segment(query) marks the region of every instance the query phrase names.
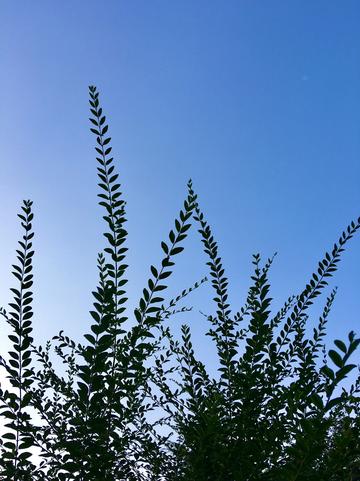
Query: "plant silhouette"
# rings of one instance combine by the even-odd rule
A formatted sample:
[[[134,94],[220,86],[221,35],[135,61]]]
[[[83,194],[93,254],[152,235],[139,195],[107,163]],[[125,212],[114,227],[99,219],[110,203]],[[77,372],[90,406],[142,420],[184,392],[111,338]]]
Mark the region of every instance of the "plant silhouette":
[[[360,342],[353,331],[348,334],[346,341],[336,340],[332,350],[324,346],[327,319],[337,291],[333,289],[325,300],[323,311],[310,337],[305,330],[311,305],[322,295],[336,269],[345,246],[360,228],[360,218],[350,224],[320,262],[302,292],[289,298],[278,312],[271,312],[269,273],[274,257],[263,263],[259,254],[253,256],[254,270],[245,305],[237,312],[231,308],[228,297],[228,281],[213,233],[201,209],[191,181],[187,184],[187,195],[167,239],[161,243],[163,257],[159,266],[151,266],[149,279],[131,319],[126,314],[127,297],[126,260],[127,249],[126,206],[118,181],[106,119],[99,102],[99,94],[95,86],[89,86],[91,131],[96,137],[96,154],[100,205],[104,213],[106,246],[98,255],[98,284],[93,293],[92,323],[82,342],[75,342],[61,331],[43,346],[37,346],[32,337],[32,296],[33,222],[32,201],[24,201],[19,216],[23,232],[17,251],[17,263],[12,267],[17,285],[11,289],[13,298],[8,310],[0,309],[1,318],[9,325],[11,347],[7,357],[0,357],[1,367],[10,384],[10,389],[0,388],[0,417],[3,427],[0,449],[0,479],[10,481],[72,481],[256,481],[339,481],[360,479],[360,376],[347,389],[341,383],[356,366],[352,360]],[[202,279],[172,299],[165,299],[165,293],[178,255],[192,225],[196,225],[208,260],[209,276],[214,291],[215,313],[206,317],[209,327],[207,335],[217,349],[218,373],[213,377],[193,349],[190,325],[182,325],[180,339],[176,337],[168,321],[175,314],[189,309],[180,305],[183,299],[208,279]],[[59,374],[52,361],[53,352],[66,367],[65,375]]]

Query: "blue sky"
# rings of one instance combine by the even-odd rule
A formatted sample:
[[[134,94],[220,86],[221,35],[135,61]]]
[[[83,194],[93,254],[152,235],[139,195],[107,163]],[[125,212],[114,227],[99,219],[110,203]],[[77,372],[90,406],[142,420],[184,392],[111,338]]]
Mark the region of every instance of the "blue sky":
[[[101,209],[97,206],[96,167],[93,148],[94,140],[89,132],[87,86],[95,83],[101,92],[103,107],[108,117],[116,159],[128,205],[130,305],[134,307],[149,273],[149,266],[160,261],[160,241],[165,237],[186,193],[186,181],[191,177],[203,208],[217,238],[230,281],[231,300],[235,309],[242,305],[251,273],[251,253],[260,252],[265,258],[279,252],[271,274],[275,307],[302,289],[325,251],[330,248],[348,222],[360,215],[360,106],[359,97],[360,75],[360,4],[356,1],[226,1],[204,0],[162,1],[86,0],[54,2],[39,0],[35,2],[2,0],[0,4],[0,63],[1,67],[0,142],[1,146],[0,223],[2,227],[0,261],[0,305],[7,305],[12,280],[9,274],[19,233],[16,215],[23,197],[34,200],[35,222],[35,335],[41,343],[61,329],[78,339],[90,323],[91,292],[96,284],[96,254],[103,247]],[[360,237],[351,242],[333,284],[340,287],[328,326],[329,340],[359,329]],[[206,273],[200,242],[195,233],[188,240],[169,294],[179,291]],[[210,291],[206,286],[189,301],[195,309],[192,315],[173,321],[175,326],[186,320],[191,324],[202,357],[209,360],[211,351],[202,336],[205,321],[198,311],[211,312]],[[309,327],[315,324],[317,309]]]

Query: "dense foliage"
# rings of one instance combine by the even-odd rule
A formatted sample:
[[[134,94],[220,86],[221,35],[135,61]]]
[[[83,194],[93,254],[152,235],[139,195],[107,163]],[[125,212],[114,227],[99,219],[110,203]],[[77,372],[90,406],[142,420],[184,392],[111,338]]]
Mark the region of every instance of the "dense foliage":
[[[93,294],[92,324],[82,343],[74,342],[61,331],[43,347],[35,345],[32,336],[32,262],[33,256],[32,201],[24,201],[20,218],[23,230],[13,271],[17,284],[12,290],[13,302],[0,312],[10,329],[11,351],[0,362],[10,387],[1,386],[0,399],[2,426],[0,453],[0,480],[153,481],[251,481],[339,481],[360,479],[360,376],[345,389],[342,382],[356,366],[352,360],[360,341],[351,331],[345,342],[337,340],[328,352],[323,344],[327,320],[336,292],[330,292],[311,336],[306,334],[310,306],[323,292],[336,269],[345,245],[360,228],[360,218],[347,227],[331,250],[324,256],[302,293],[289,298],[279,312],[272,312],[268,274],[273,258],[263,263],[259,255],[253,255],[254,272],[244,307],[234,314],[228,302],[228,282],[211,229],[202,212],[190,180],[187,196],[166,241],[161,243],[163,258],[159,266],[150,268],[150,277],[128,328],[126,286],[126,210],[112,156],[108,128],[95,87],[89,87],[92,131],[95,135],[101,205],[104,210],[106,246],[98,256],[98,284]],[[169,319],[178,312],[187,311],[178,303],[207,279],[202,280],[166,302],[164,295],[176,256],[183,250],[182,244],[194,222],[199,231],[208,262],[210,280],[214,290],[215,312],[204,321],[209,323],[208,337],[215,344],[218,360],[217,376],[212,376],[193,351],[190,326],[182,325],[180,339],[174,335]],[[66,367],[66,375],[61,375],[52,360],[54,353]]]

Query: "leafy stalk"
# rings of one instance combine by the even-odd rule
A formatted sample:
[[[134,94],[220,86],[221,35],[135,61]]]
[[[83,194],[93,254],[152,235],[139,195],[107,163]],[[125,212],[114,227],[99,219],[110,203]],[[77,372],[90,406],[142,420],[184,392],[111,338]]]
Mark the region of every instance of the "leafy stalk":
[[[10,358],[7,364],[2,358],[2,364],[6,369],[10,383],[17,393],[6,391],[1,392],[3,415],[7,420],[6,426],[9,430],[3,436],[4,441],[1,465],[3,471],[2,475],[7,476],[15,481],[21,481],[31,479],[31,473],[34,467],[29,460],[31,453],[28,449],[32,444],[32,438],[26,428],[30,419],[27,409],[31,402],[31,393],[29,389],[33,382],[33,372],[31,368],[31,344],[33,340],[31,336],[32,328],[32,293],[31,288],[33,284],[32,259],[34,252],[32,248],[32,239],[34,235],[32,231],[32,223],[33,217],[31,201],[24,201],[22,207],[22,213],[18,214],[24,234],[19,243],[20,247],[17,251],[18,264],[13,265],[13,274],[18,282],[18,288],[10,288],[14,295],[13,302],[9,304],[12,310],[7,316],[6,310],[2,312],[13,332],[9,337],[12,344],[12,349],[9,353]]]

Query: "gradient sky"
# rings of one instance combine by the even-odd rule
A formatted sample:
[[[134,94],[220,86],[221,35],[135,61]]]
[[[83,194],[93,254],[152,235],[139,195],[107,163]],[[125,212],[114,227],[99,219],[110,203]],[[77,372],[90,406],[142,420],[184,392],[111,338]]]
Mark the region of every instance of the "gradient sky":
[[[292,293],[300,293],[320,259],[350,221],[360,215],[360,94],[360,5],[358,1],[212,0],[152,1],[36,0],[0,0],[0,141],[1,149],[0,208],[1,241],[0,260],[0,305],[6,305],[13,281],[9,273],[20,232],[16,217],[22,198],[34,200],[35,222],[35,337],[42,343],[63,328],[71,336],[80,340],[90,321],[91,293],[97,283],[96,254],[103,247],[101,209],[97,206],[96,169],[93,136],[89,133],[87,85],[97,84],[109,123],[116,160],[128,205],[130,306],[135,306],[149,273],[149,266],[160,262],[160,242],[167,234],[186,194],[186,182],[191,176],[202,206],[213,228],[230,281],[230,295],[235,310],[242,305],[249,282],[252,253],[260,252],[265,258],[279,252],[271,273],[276,308]],[[328,340],[345,335],[351,328],[360,333],[359,318],[360,235],[349,246],[332,284],[340,287],[328,326]],[[195,232],[189,237],[169,293],[176,293],[207,273],[200,242]],[[172,321],[175,327],[187,320],[192,327],[200,355],[210,363],[211,349],[202,336],[207,323],[198,311],[212,313],[211,292],[207,286],[188,301],[194,306],[194,313]],[[325,296],[313,311],[309,329],[313,326]],[[2,325],[0,347],[5,349],[7,329]]]

